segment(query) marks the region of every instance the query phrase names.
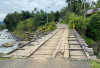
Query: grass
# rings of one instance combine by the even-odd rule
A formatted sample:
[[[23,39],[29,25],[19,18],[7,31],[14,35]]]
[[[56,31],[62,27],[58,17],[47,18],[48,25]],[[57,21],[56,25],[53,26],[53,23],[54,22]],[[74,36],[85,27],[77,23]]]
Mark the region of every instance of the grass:
[[[6,60],[7,59],[13,59],[11,58],[5,58],[1,57],[0,59]]]
[[[87,44],[87,45],[91,45],[91,44],[95,43],[95,41],[91,39],[86,37],[87,36],[82,36]]]
[[[100,59],[100,53],[99,53],[97,54],[96,54],[98,59]]]
[[[9,57],[0,57],[0,60],[4,60],[11,59],[30,59],[28,58],[21,58]]]
[[[100,68],[100,61],[90,61],[91,66],[94,68]]]

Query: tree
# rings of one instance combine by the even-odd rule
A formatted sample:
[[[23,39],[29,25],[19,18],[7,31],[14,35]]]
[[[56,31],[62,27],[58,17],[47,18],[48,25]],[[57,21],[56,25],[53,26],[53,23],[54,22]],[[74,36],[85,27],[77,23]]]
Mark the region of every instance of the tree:
[[[36,8],[33,10],[36,11],[38,9]]]
[[[31,13],[28,11],[22,11],[21,13],[15,12],[7,15],[5,19],[4,20],[4,21],[6,25],[8,30],[13,31],[14,31],[19,22],[30,18],[34,19],[35,24],[39,26],[40,21],[45,21],[46,23],[47,17],[47,13],[42,10],[41,11],[33,12],[37,10],[35,7],[34,11],[31,12]],[[49,22],[50,22],[56,19],[56,22],[60,16],[59,17],[60,14],[58,10],[55,14],[54,12],[48,13],[49,17]]]
[[[15,12],[11,14],[8,14],[4,20],[5,23],[7,28],[12,31],[14,30],[17,25],[17,24],[21,19],[22,18],[18,12]]]
[[[84,1],[83,3],[84,0],[66,0],[66,2],[68,5],[68,9],[70,12],[74,12],[76,14],[83,14],[84,5]],[[89,7],[89,3],[85,2],[86,6],[86,11]]]
[[[98,8],[100,8],[100,0],[98,0],[96,6]]]
[[[22,11],[21,13],[15,12],[7,15],[5,19],[4,20],[5,23],[8,30],[13,31],[16,27],[20,20],[21,21],[29,18],[33,18],[34,16],[34,12],[30,13],[29,11]]]
[[[58,11],[56,11],[54,17],[55,15],[55,21],[59,21],[60,16],[60,12]]]
[[[48,17],[49,15],[49,21],[54,21],[55,19],[54,13],[55,14],[52,10],[51,13],[49,13]]]
[[[31,15],[29,11],[22,11],[21,16],[22,16],[22,20],[23,20],[27,19],[31,17]]]
[[[0,30],[2,30],[1,24],[0,26]]]
[[[90,23],[87,28],[86,35],[90,38],[96,41],[100,41],[100,12],[96,12],[98,13],[93,14],[91,17]]]
[[[76,2],[81,3],[82,3],[82,0],[66,0],[67,5],[68,3],[68,7],[69,7]]]
[[[31,14],[30,14],[32,18],[36,15],[35,14],[33,10]]]

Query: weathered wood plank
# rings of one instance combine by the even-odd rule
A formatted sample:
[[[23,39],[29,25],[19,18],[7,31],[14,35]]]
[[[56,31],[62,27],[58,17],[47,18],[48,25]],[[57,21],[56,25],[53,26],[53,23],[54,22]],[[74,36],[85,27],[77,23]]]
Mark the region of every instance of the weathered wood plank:
[[[69,48],[68,37],[69,32],[67,28],[66,33],[66,42],[64,54],[64,58],[67,58],[68,60],[69,56]]]

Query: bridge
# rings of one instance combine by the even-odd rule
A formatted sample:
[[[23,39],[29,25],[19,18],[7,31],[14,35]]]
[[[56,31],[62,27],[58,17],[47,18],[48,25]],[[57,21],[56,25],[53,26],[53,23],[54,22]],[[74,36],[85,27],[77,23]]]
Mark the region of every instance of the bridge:
[[[42,37],[37,39],[33,41],[31,41],[21,46],[15,50],[7,54],[2,55],[2,57],[7,57],[22,58],[27,58],[40,59],[44,59],[48,60],[53,59],[87,59],[96,58],[93,53],[93,52],[92,48],[88,48],[88,46],[82,38],[78,33],[76,30],[70,29],[69,30],[68,25],[62,24],[57,24],[57,29],[53,31],[46,35],[42,36]]]

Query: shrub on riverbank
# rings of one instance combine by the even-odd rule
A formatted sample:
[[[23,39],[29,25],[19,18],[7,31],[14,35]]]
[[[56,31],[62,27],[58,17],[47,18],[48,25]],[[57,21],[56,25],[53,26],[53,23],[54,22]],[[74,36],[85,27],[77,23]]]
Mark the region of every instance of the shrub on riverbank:
[[[16,29],[14,30],[14,34],[18,35],[19,37],[23,38],[27,37],[25,36],[25,32],[35,33],[34,32],[37,28],[37,23],[36,25],[33,19],[34,18],[29,18],[31,19],[27,19],[23,21],[20,21],[17,25]]]
[[[40,25],[35,23],[33,19],[34,18],[29,18],[31,19],[27,19],[23,21],[20,21],[17,26],[15,30],[14,29],[14,34],[20,37],[21,38],[23,38],[27,40],[27,35],[26,37],[25,32],[32,33],[33,33],[39,28],[40,29],[41,27],[42,30],[49,31],[56,29],[56,25],[54,21],[53,21],[49,23],[44,24],[46,25],[41,25],[40,27]],[[46,29],[45,30],[45,28],[46,28]]]
[[[5,25],[0,25],[0,30],[6,29]]]

